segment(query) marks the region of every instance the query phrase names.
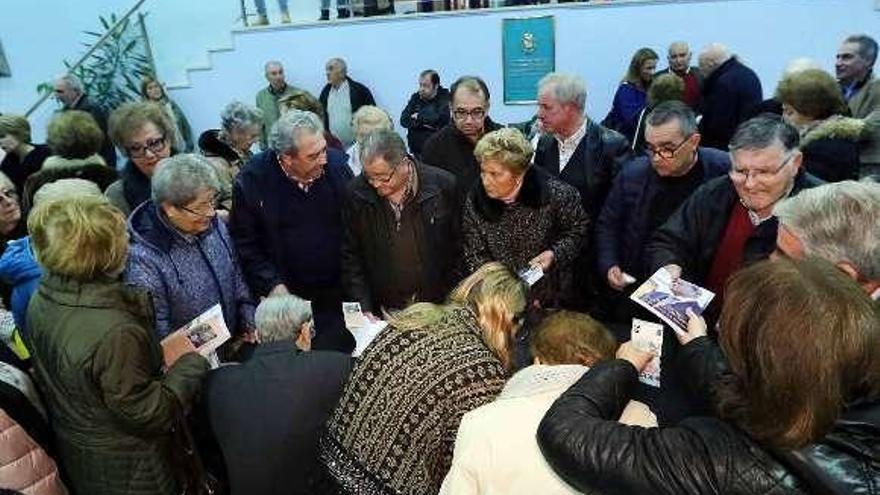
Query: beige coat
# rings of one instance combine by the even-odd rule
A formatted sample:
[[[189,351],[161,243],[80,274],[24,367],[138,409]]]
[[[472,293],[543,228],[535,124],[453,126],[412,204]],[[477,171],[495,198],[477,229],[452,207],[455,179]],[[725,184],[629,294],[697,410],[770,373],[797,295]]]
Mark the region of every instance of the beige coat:
[[[60,480],[56,464],[19,424],[14,421],[4,410],[0,408],[0,487],[16,490],[26,495],[66,495],[67,491]]]
[[[534,365],[520,371],[510,378],[502,392],[495,401],[465,414],[461,422],[456,439],[453,462],[440,490],[440,495],[466,495],[470,494],[491,495],[562,495],[579,493],[555,474],[542,456],[536,441],[536,435],[539,423],[554,401],[589,369],[575,364],[554,366]],[[631,401],[621,418],[622,423],[656,426],[656,420],[644,404]]]

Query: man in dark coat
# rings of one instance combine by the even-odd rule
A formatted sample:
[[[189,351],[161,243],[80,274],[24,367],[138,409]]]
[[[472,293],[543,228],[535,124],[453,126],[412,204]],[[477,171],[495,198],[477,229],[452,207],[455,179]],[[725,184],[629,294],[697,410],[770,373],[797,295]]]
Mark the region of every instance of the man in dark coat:
[[[319,100],[324,110],[324,124],[326,129],[340,140],[346,148],[352,145],[354,141],[354,136],[351,122],[353,114],[361,107],[365,105],[375,105],[375,100],[370,90],[364,85],[348,77],[346,62],[340,58],[333,58],[326,63],[326,73],[328,82],[320,92]]]
[[[710,180],[695,191],[667,221],[656,230],[645,251],[648,273],[664,266],[672,274],[707,288],[717,294],[710,308],[719,308],[723,300],[723,289],[728,278],[742,266],[767,258],[774,249],[777,233],[777,222],[772,210],[778,202],[803,190],[822,184],[819,180],[801,170],[803,155],[798,149],[799,137],[797,130],[777,117],[760,116],[742,123],[731,141],[731,170],[729,175]]]
[[[503,127],[491,120],[488,116],[490,101],[490,94],[488,88],[483,80],[474,76],[462,76],[451,87],[451,111],[453,122],[447,125],[428,139],[423,148],[422,159],[425,163],[446,170],[455,176],[458,188],[458,202],[462,207],[468,191],[480,180],[480,166],[473,153],[476,144],[483,135]]]
[[[650,274],[644,265],[644,248],[653,231],[664,223],[669,217],[699,186],[713,178],[725,175],[730,169],[729,155],[724,152],[699,146],[701,136],[697,130],[694,112],[682,102],[670,101],[659,105],[647,116],[646,141],[647,156],[640,156],[627,163],[617,176],[597,222],[598,271],[612,289],[620,291],[632,282],[627,280],[626,274],[637,280],[645,280]]]
[[[350,351],[354,344],[352,336],[345,329],[341,311],[342,291],[340,272],[340,249],[342,237],[341,208],[347,185],[352,177],[345,153],[327,148],[320,119],[310,112],[293,110],[280,118],[270,134],[270,149],[255,156],[236,179],[233,188],[233,209],[230,219],[230,230],[238,252],[247,282],[255,296],[293,293],[310,301],[315,312],[317,329],[316,348]]]
[[[92,101],[84,91],[82,83],[76,76],[69,74],[58,78],[54,83],[54,96],[62,105],[61,111],[76,110],[84,111],[91,114],[102,131],[104,139],[100,153],[109,167],[116,168],[116,151],[108,135],[108,119],[106,111]]]
[[[754,71],[740,62],[723,45],[715,43],[708,46],[699,56],[699,66],[705,78],[703,85],[702,119],[699,126],[704,146],[725,150],[738,125],[748,119],[754,110],[763,100],[761,83]]]
[[[351,182],[343,210],[343,226],[342,263],[343,283],[350,300],[360,302],[363,311],[381,316],[383,310],[402,309],[416,301],[441,302],[456,281],[455,265],[459,249],[458,212],[454,177],[446,171],[419,163],[407,154],[403,141],[394,131],[382,130],[367,135],[360,143],[364,172]]]
[[[295,296],[288,295],[267,298],[257,307],[256,320],[261,341],[250,358],[242,364],[221,367],[207,376],[206,393],[209,421],[222,450],[228,470],[232,495],[254,495],[326,493],[326,482],[318,461],[317,442],[319,434],[338,400],[353,363],[349,355],[335,352],[311,351],[312,314],[309,303]]]
[[[420,157],[425,143],[431,136],[450,122],[450,96],[449,91],[441,86],[438,73],[433,70],[425,70],[419,76],[419,90],[411,95],[409,102],[401,114],[400,121],[401,126],[408,129],[407,140],[410,152]]]
[[[585,83],[580,77],[561,73],[551,73],[539,82],[538,101],[538,118],[545,133],[539,140],[534,159],[534,164],[577,189],[585,211],[590,222],[580,258],[575,265],[575,276],[577,289],[584,302],[595,301],[600,283],[593,275],[595,254],[594,225],[611,186],[612,180],[620,167],[630,156],[629,142],[621,134],[600,125],[585,117],[586,91]]]

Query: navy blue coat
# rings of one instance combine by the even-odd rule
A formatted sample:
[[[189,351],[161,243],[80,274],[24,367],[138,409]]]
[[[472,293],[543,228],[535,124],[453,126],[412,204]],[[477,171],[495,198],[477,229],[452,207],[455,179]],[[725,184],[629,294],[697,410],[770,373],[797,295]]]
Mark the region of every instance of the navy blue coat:
[[[651,221],[650,201],[659,185],[659,176],[654,170],[647,156],[641,155],[625,165],[615,179],[598,220],[596,228],[597,260],[597,268],[600,275],[604,278],[610,268],[616,265],[626,272],[639,279],[645,278],[644,248],[652,233],[648,231]],[[726,174],[730,167],[729,155],[725,152],[701,147],[698,151],[698,159],[694,167],[703,167],[703,183],[713,178]]]
[[[347,163],[347,156],[338,150],[328,149],[324,175],[313,184],[306,194],[285,175],[278,164],[276,151],[270,150],[255,155],[237,177],[233,186],[233,208],[230,219],[230,229],[241,260],[246,280],[256,296],[264,296],[276,285],[283,283],[293,292],[340,287],[340,268],[342,232],[341,211],[348,183],[353,177]]]
[[[705,80],[702,89],[702,119],[699,125],[703,146],[725,150],[738,125],[751,117],[755,108],[761,104],[763,97],[761,83],[754,71],[741,63],[735,58],[731,58],[713,71]]]

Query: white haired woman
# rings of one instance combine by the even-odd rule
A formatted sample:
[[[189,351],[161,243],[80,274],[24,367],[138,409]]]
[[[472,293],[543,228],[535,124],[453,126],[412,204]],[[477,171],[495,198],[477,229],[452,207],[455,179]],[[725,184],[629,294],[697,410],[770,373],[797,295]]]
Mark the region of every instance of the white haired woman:
[[[217,218],[217,197],[220,186],[212,165],[199,155],[183,154],[163,161],[152,178],[152,198],[134,211],[129,220],[129,232],[133,243],[125,274],[126,281],[149,290],[152,295],[155,309],[155,333],[160,339],[186,324],[214,305],[220,303],[227,326],[234,335],[239,334],[247,341],[255,341],[254,304],[238,263],[234,246],[224,223]]]
[[[232,183],[240,170],[252,157],[251,147],[259,140],[262,131],[263,117],[262,111],[257,108],[249,106],[237,101],[234,101],[225,106],[221,114],[221,128],[207,130],[200,135],[198,142],[199,149],[215,168],[220,182],[219,203],[226,212],[231,211],[232,203]]]

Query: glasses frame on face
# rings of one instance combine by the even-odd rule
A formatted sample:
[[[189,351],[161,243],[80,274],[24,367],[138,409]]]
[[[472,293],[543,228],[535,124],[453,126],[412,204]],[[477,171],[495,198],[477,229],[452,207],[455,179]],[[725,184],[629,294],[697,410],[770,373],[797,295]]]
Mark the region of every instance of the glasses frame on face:
[[[469,118],[479,121],[486,117],[486,108],[474,108],[469,110],[460,108],[452,110],[452,115],[456,121],[463,122]]]
[[[163,133],[160,137],[149,140],[142,146],[134,147],[126,147],[126,152],[129,158],[145,158],[148,151],[155,156],[159,154],[164,149],[167,144],[166,136]]]
[[[391,168],[391,172],[387,176],[383,177],[371,177],[364,172],[363,174],[364,178],[369,184],[374,185],[385,185],[391,182],[395,175],[398,168],[402,165],[409,163],[409,157],[405,156],[404,158]]]
[[[203,213],[192,209],[182,205],[176,207],[195,216],[201,218],[209,219],[215,217],[219,204],[217,196],[215,194],[208,206],[211,208],[211,213]]]
[[[728,175],[733,182],[740,183],[746,183],[751,176],[756,182],[764,183],[777,176],[796,154],[793,151],[785,155],[779,165],[771,171],[767,171],[759,170],[760,171],[750,170],[744,171],[736,169],[736,164],[731,153],[731,162],[732,166]]]
[[[687,142],[693,137],[694,133],[691,133],[673,148],[669,149],[664,148],[658,149],[654,148],[650,143],[645,143],[644,150],[649,159],[655,156],[665,159],[672,159],[684,145]]]

